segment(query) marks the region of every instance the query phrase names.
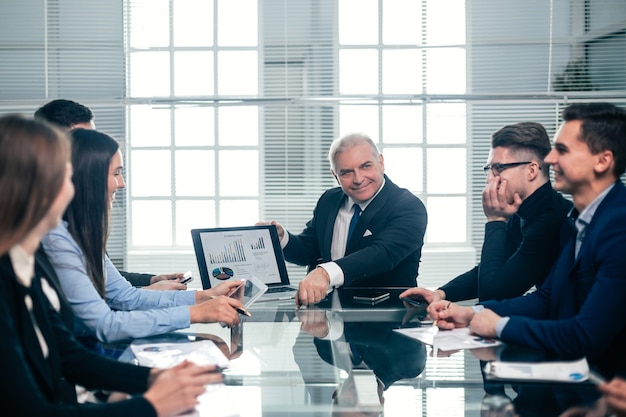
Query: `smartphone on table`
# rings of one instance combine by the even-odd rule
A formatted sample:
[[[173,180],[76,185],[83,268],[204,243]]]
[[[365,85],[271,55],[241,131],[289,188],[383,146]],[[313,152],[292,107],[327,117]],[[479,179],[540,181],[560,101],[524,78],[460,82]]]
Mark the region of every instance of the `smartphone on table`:
[[[390,297],[390,292],[373,292],[375,293],[370,293],[358,294],[353,296],[353,300],[356,302],[374,304],[384,301]]]

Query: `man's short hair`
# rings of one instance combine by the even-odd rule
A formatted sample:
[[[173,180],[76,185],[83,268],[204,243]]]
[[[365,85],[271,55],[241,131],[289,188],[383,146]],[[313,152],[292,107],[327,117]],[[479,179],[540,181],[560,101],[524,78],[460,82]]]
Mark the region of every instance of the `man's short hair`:
[[[563,110],[562,117],[565,122],[577,120],[582,121],[579,139],[587,144],[593,155],[609,149],[612,153],[615,162],[614,173],[617,179],[626,171],[626,110],[610,103],[579,103],[570,105]]]
[[[366,143],[370,146],[373,155],[378,159],[380,152],[373,140],[367,135],[363,133],[351,133],[334,140],[331,145],[329,150],[328,157],[333,172],[336,172],[335,167],[335,160],[337,155],[359,144]]]
[[[551,150],[551,145],[549,136],[546,130],[542,124],[534,122],[522,122],[505,126],[492,134],[491,148],[501,147],[508,148],[515,152],[522,151],[526,151],[532,154],[537,160],[545,177],[549,178],[549,166],[543,162],[545,158]]]
[[[47,103],[35,112],[34,117],[38,119],[42,119],[46,121],[68,129],[72,126],[81,123],[88,123],[92,121],[94,117],[92,110],[86,106],[70,100],[61,99],[57,99]]]

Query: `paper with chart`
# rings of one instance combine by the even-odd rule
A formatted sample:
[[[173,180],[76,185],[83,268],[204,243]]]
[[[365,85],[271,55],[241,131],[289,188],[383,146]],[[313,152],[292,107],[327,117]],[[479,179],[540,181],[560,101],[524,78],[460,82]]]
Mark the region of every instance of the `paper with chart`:
[[[151,367],[164,368],[170,368],[186,360],[201,366],[210,365],[216,365],[223,368],[228,366],[229,361],[220,349],[216,346],[214,342],[209,340],[184,343],[131,343],[130,348],[140,365]]]
[[[406,336],[417,340],[423,343],[431,345],[442,351],[481,348],[502,345],[501,341],[494,339],[483,338],[474,334],[470,334],[469,328],[457,328],[450,330],[444,330],[440,329],[437,333],[432,331],[432,326],[421,326],[423,327],[394,329],[394,331],[398,332]]]

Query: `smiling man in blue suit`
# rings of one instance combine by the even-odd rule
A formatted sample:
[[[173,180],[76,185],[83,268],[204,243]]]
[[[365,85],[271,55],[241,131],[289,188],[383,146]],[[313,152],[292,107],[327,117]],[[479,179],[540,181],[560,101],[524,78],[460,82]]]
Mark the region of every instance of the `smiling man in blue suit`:
[[[473,307],[463,307],[443,301],[432,304],[431,309],[441,328],[463,327],[469,325],[471,331],[485,337],[499,337],[506,343],[528,346],[564,358],[576,358],[585,357],[608,377],[626,372],[626,315],[623,308],[626,292],[626,189],[619,179],[626,169],[626,110],[607,103],[572,104],[563,111],[564,122],[557,133],[553,149],[545,159],[554,171],[554,188],[572,195],[574,206],[570,215],[572,222],[564,226],[569,228],[569,237],[545,282],[533,294],[499,302],[489,301]]]
[[[384,173],[384,159],[373,141],[367,135],[356,133],[339,138],[332,143],[328,156],[332,174],[340,185],[325,192],[319,199],[312,218],[301,233],[297,235],[286,233],[280,224],[273,222],[277,227],[286,260],[295,264],[309,266],[309,273],[300,283],[296,302],[305,305],[317,303],[323,299],[330,288],[343,286],[358,287],[415,287],[427,219],[426,210],[421,200],[407,190],[397,186]]]

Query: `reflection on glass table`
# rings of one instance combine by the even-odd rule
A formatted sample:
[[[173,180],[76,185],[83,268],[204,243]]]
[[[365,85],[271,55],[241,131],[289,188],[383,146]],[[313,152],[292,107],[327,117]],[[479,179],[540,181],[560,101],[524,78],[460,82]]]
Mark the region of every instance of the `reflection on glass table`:
[[[234,329],[222,328],[217,324],[197,325],[169,336],[184,342],[211,339],[229,359],[224,384],[210,387],[207,394],[202,396],[194,416],[306,416],[357,415],[394,417],[398,416],[450,416],[517,415],[522,416],[553,415],[573,404],[587,404],[598,396],[595,386],[588,383],[570,384],[523,383],[512,381],[485,382],[480,367],[496,353],[501,358],[534,358],[529,352],[515,353],[513,349],[499,351],[469,350],[433,353],[432,348],[393,331],[396,327],[420,325],[396,297],[402,289],[391,289],[389,302],[370,306],[350,303],[351,293],[329,301],[326,306],[296,309],[293,300],[254,303],[250,308],[251,316]]]

